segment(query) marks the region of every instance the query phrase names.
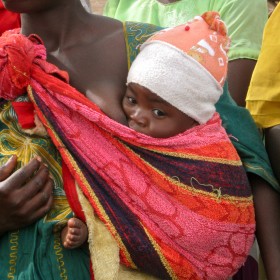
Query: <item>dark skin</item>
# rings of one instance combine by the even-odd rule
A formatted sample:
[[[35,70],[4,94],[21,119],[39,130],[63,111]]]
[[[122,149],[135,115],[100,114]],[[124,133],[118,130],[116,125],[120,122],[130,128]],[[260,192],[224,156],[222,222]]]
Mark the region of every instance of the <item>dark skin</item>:
[[[35,32],[44,40],[48,54],[48,60],[70,73],[70,83],[80,91],[84,92],[89,99],[94,101],[104,112],[117,121],[125,123],[125,117],[121,108],[121,102],[125,87],[127,72],[127,63],[125,43],[123,37],[123,25],[118,21],[96,15],[91,15],[85,12],[79,0],[5,0],[4,3],[8,9],[18,12],[22,12],[22,32],[27,35]],[[274,225],[279,223],[280,207],[280,200],[268,184],[256,176],[251,176],[250,180],[253,188],[257,219],[257,231],[262,252],[268,252],[263,255],[266,267],[272,280],[280,280],[280,270],[275,268],[280,264],[280,229]],[[2,225],[6,219],[5,214],[8,215],[13,206],[11,202],[5,197],[0,199],[6,206],[2,211],[0,218]],[[10,221],[14,226],[4,227],[3,232],[29,224],[22,216],[23,224],[18,225],[16,220]],[[17,186],[24,184],[24,180],[19,175],[13,182],[13,186],[10,185],[10,190],[14,191]],[[32,207],[38,218],[43,214],[33,202]],[[33,178],[28,182],[32,182],[32,188],[36,188]],[[1,184],[1,188],[7,188],[7,182]],[[22,194],[26,192],[25,188],[21,188]],[[8,173],[6,178],[10,179]],[[39,174],[40,179],[43,174]]]
[[[53,183],[49,176],[49,172],[46,166],[42,163],[40,158],[34,158],[25,166],[19,170],[13,173],[15,167],[17,162],[17,156],[12,156],[6,164],[0,167],[0,236],[7,231],[12,231],[32,223],[47,213],[52,204],[53,199],[52,195]]]
[[[280,271],[279,263],[280,249],[279,232],[280,234],[280,225],[279,221],[280,217],[279,207],[280,203],[280,195],[264,181],[255,175],[249,173],[249,179],[252,186],[256,219],[256,234],[262,257],[265,269],[267,275],[267,279],[271,280],[275,280],[279,279]]]
[[[266,148],[274,173],[278,181],[279,183],[280,181],[280,167],[279,163],[280,153],[280,144],[279,146],[280,140],[280,125],[277,125],[270,128],[265,129],[265,138]]]
[[[271,188],[266,189],[262,188],[255,188],[254,191],[257,222],[257,235],[260,246],[266,272],[269,280],[279,279],[280,271],[279,265],[273,259],[277,259],[280,254],[280,247],[279,240],[275,240],[272,238],[266,238],[267,236],[272,237],[280,233],[280,222],[279,224],[280,215],[278,207],[280,203],[280,195]],[[265,129],[265,141],[266,147],[273,171],[279,183],[280,181],[280,168],[279,164],[280,150],[280,125],[278,125],[273,127]],[[261,223],[262,219],[268,219],[267,224]],[[271,251],[272,246],[276,247]]]
[[[106,114],[120,122],[125,123],[125,117],[121,108],[122,95],[125,90],[125,84],[127,72],[126,50],[123,35],[122,24],[117,21],[98,16],[91,15],[84,10],[79,0],[46,0],[42,1],[34,0],[14,1],[2,1],[7,8],[19,12],[24,11],[30,14],[22,14],[22,32],[27,35],[37,33],[45,42],[48,54],[48,60],[69,72],[71,84],[86,95],[103,109]],[[16,164],[16,158],[7,166],[3,166],[0,170],[0,203],[5,206],[0,209],[0,234],[23,227],[31,224],[47,213],[51,206],[53,182],[49,179],[47,168],[35,159],[16,173],[12,174]],[[42,192],[48,193],[48,201],[42,199]],[[42,170],[32,177],[32,175],[40,166]],[[28,199],[30,193],[34,193],[34,199]],[[27,184],[25,180],[31,177]]]
[[[123,109],[126,115],[129,127],[136,131],[155,138],[168,138],[179,134],[199,124],[196,121],[158,96],[147,88],[136,83],[129,83],[122,103]]]
[[[228,83],[230,95],[239,106],[245,107],[246,102],[245,101],[249,85],[251,79],[252,73],[256,64],[256,60],[244,59],[234,59],[236,60],[229,61],[228,68]]]
[[[265,142],[266,148],[271,164],[274,174],[280,183],[280,167],[279,163],[280,153],[280,149],[279,145],[280,141],[280,124],[272,127],[265,129]],[[269,238],[263,238],[264,235],[260,232],[259,237],[260,242],[261,242],[265,245],[261,247],[261,252],[263,257],[268,279],[277,279],[274,275],[280,275],[280,269],[276,262],[269,261],[269,254],[272,254],[269,250],[272,246],[276,246],[275,250],[278,255],[280,255],[280,244],[278,243],[275,244],[274,241]],[[266,224],[270,225],[270,229],[272,236],[279,234],[280,230],[280,216],[279,209],[273,205],[279,204],[279,194],[274,191],[271,188],[269,192],[260,193],[259,196],[265,195],[267,197],[264,201],[274,202],[270,205],[263,205],[263,207],[267,207],[269,212],[271,213],[267,216],[272,220]],[[263,211],[260,206],[259,212],[259,216],[264,215]],[[272,217],[276,216],[277,223],[274,222]],[[260,231],[267,229],[260,228]],[[260,189],[255,191],[261,191]]]
[[[22,1],[5,0],[3,2],[7,9],[18,12],[27,11],[21,15],[22,23],[22,33],[26,35],[35,33],[41,37],[45,44],[48,55],[48,61],[56,65],[62,69],[68,71],[71,84],[93,101],[107,114],[112,118],[122,123],[125,123],[125,117],[121,109],[121,99],[125,90],[125,84],[127,72],[126,48],[123,34],[122,23],[118,21],[100,16],[87,13],[82,6],[79,0],[73,0],[69,1],[65,0],[39,0],[41,1],[29,0]]]

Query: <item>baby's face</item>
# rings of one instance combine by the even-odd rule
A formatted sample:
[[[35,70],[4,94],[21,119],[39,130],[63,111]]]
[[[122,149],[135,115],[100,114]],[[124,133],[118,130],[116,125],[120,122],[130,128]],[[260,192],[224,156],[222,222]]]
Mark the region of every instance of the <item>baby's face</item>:
[[[183,132],[197,124],[194,120],[176,108],[171,105],[151,91],[144,87],[134,83],[130,83],[128,86],[122,103],[124,111],[126,115],[129,127],[144,134],[157,138],[167,138]]]

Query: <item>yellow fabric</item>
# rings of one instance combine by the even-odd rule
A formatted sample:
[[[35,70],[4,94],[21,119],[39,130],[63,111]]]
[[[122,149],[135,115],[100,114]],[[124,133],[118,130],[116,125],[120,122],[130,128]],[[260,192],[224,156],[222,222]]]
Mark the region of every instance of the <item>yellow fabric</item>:
[[[119,268],[119,249],[117,243],[112,236],[103,223],[96,217],[92,208],[88,201],[84,196],[81,190],[76,186],[77,193],[82,204],[83,209],[86,219],[87,227],[88,225],[89,235],[88,240],[90,252],[92,268],[94,272],[94,279],[99,280],[113,279],[117,279],[117,276]],[[110,269],[107,268],[110,267]]]
[[[263,43],[258,61],[252,76],[246,100],[246,106],[249,110],[258,126],[265,128],[271,127],[280,124],[280,30],[279,26],[280,18],[280,5],[278,5],[267,22],[264,32]]]
[[[157,278],[142,272],[135,270],[126,267],[120,263],[119,252],[119,248],[117,243],[109,231],[103,223],[99,219],[95,214],[91,206],[88,201],[84,196],[82,192],[76,184],[76,189],[86,218],[86,222],[88,227],[89,233],[88,241],[91,259],[92,270],[94,271],[94,280],[99,280],[157,280]]]

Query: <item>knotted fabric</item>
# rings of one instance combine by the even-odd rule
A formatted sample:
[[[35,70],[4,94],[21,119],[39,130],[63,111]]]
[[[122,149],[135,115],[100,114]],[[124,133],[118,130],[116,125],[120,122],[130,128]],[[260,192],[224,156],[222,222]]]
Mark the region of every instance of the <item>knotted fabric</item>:
[[[41,40],[38,36],[34,35],[29,36],[29,40],[24,36],[13,31],[9,31],[4,33],[0,39],[1,48],[0,49],[0,79],[1,83],[0,92],[1,97],[7,100],[12,100],[25,93],[28,85],[31,84],[31,79],[35,79],[43,73],[41,72],[52,75],[56,75],[66,82],[68,82],[68,74],[64,71],[59,70],[56,66],[47,62],[46,59],[46,50]]]
[[[225,279],[234,274],[244,262],[254,239],[255,222],[251,191],[241,162],[225,131],[222,127],[218,114],[205,124],[193,128],[179,135],[165,139],[155,139],[136,132],[116,122],[105,115],[93,103],[67,83],[68,79],[66,74],[45,61],[45,51],[40,39],[34,35],[27,38],[17,33],[7,33],[0,40],[1,65],[0,69],[1,97],[7,99],[14,99],[29,88],[28,93],[38,115],[60,153],[66,166],[65,189],[72,209],[83,219],[83,206],[79,202],[79,197],[73,187],[76,183],[100,219],[106,226],[119,245],[122,262],[128,266],[138,269],[162,279]]]

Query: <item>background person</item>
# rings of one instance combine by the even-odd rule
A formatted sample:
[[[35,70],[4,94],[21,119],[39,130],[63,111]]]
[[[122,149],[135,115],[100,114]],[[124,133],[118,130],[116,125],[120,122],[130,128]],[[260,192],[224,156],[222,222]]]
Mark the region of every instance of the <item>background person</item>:
[[[280,182],[280,171],[279,167],[280,147],[280,87],[279,81],[280,81],[279,69],[280,53],[279,49],[280,43],[279,34],[280,6],[278,4],[268,21],[265,28],[262,47],[258,62],[254,71],[246,99],[247,107],[250,111],[257,125],[264,131],[265,143],[275,176]],[[267,279],[274,279],[273,271],[278,271],[279,268],[275,266],[264,258],[264,262],[267,274]],[[268,255],[272,253],[264,249],[263,254]],[[275,223],[275,230],[279,229],[279,223]],[[276,212],[272,215],[278,215]]]
[[[216,11],[220,13],[222,20],[226,23],[231,41],[231,48],[229,52],[229,69],[228,74],[229,90],[231,95],[238,105],[245,106],[245,99],[252,72],[254,68],[260,50],[263,30],[268,15],[267,0],[233,0],[218,1],[214,0],[201,1],[189,0],[171,1],[153,0],[107,0],[104,10],[104,15],[118,19],[122,21],[132,21],[145,22],[164,27],[168,27],[182,24],[189,19],[206,11]]]

